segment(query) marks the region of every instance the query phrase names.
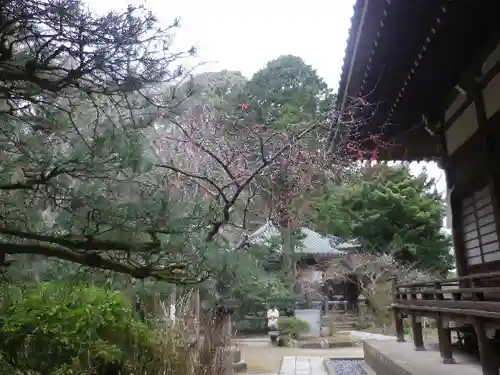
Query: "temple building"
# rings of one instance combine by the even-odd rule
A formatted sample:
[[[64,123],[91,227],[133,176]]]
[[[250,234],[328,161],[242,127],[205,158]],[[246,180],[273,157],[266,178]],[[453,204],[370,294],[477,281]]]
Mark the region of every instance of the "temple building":
[[[408,317],[411,322],[414,353],[405,357],[406,344],[400,343],[399,350],[389,346],[397,343],[366,344],[366,361],[378,374],[423,373],[430,360],[422,361],[432,355],[423,351],[426,347],[422,335],[422,317],[428,317],[436,319],[442,367],[457,362],[451,344],[451,331],[455,331],[465,348],[475,348],[480,359],[477,372],[471,367],[470,374],[498,375],[499,367],[497,339],[500,325],[500,184],[500,0],[414,0],[356,0],[338,95],[339,122],[330,135],[330,151],[342,149],[354,158],[382,161],[437,161],[445,171],[451,212],[451,224],[457,273],[457,278],[428,283],[400,285],[395,281],[393,289],[393,307],[398,341],[405,341],[402,319]]]

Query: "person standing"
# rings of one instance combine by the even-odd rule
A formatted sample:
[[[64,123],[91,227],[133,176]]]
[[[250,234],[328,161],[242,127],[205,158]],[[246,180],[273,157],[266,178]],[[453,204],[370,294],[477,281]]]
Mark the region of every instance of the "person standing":
[[[277,308],[274,306],[267,311],[268,327],[268,328],[272,328],[277,329],[278,327],[279,312]]]

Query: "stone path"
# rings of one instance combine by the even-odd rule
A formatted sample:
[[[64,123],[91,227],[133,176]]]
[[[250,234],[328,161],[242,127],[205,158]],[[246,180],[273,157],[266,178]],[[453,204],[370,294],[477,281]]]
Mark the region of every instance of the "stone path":
[[[314,357],[292,356],[284,356],[279,373],[279,375],[327,375],[326,371],[323,364],[323,357]]]

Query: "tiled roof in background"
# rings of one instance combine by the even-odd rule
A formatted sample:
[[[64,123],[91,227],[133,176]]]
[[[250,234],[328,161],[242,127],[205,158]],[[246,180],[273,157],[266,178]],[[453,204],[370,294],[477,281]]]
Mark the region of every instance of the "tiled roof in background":
[[[358,243],[345,241],[337,237],[331,236],[324,236],[308,228],[303,227],[301,231],[304,236],[302,240],[302,246],[296,249],[296,252],[308,254],[322,254],[336,256],[343,255],[350,251],[358,249],[360,246]],[[263,244],[269,243],[272,239],[280,236],[279,230],[273,225],[271,221],[268,221],[254,232],[248,236],[248,243]]]

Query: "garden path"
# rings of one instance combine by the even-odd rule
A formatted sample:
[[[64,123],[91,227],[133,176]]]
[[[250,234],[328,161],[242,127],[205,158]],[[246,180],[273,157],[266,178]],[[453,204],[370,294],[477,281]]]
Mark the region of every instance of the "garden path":
[[[290,356],[285,356],[283,358],[279,372],[279,375],[327,375],[323,362],[323,358],[321,357]]]

